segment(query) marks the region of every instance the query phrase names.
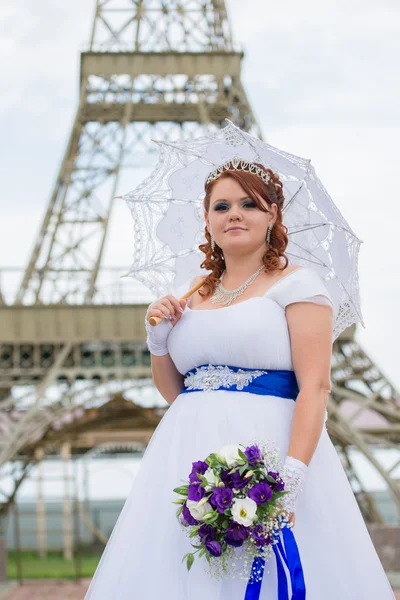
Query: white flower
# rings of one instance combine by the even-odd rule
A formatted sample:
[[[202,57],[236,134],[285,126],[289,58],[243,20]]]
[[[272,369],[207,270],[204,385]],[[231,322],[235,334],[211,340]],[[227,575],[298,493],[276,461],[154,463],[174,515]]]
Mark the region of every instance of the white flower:
[[[229,444],[222,447],[216,454],[219,459],[223,459],[226,463],[228,467],[233,467],[241,460],[238,451],[239,449],[243,451],[246,449],[241,445]]]
[[[207,502],[201,504],[201,499],[199,502],[191,500],[187,500],[186,503],[188,509],[193,518],[199,521],[201,521],[206,513],[213,510],[212,506]]]
[[[208,484],[205,489],[208,491],[212,489],[213,489],[213,487],[217,486],[220,480],[215,474],[212,468],[209,467],[205,473],[204,472],[204,477],[205,477],[208,483]]]
[[[231,510],[234,521],[245,526],[251,526],[256,516],[257,507],[257,503],[249,497],[245,497],[247,498],[241,499],[236,498],[233,501]]]

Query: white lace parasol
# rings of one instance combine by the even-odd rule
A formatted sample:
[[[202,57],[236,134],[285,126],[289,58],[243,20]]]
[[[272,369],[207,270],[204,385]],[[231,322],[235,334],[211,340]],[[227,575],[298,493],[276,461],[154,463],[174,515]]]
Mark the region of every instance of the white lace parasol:
[[[182,142],[158,142],[160,152],[158,164],[150,176],[132,191],[124,195],[134,219],[134,260],[128,274],[141,282],[153,291],[157,297],[173,292],[178,286],[200,274],[208,275],[199,267],[205,255],[197,249],[205,241],[203,200],[205,182],[210,172],[228,160],[236,158],[258,162],[277,173],[283,185],[284,198],[283,223],[288,229],[289,242],[285,251],[290,263],[312,268],[323,280],[333,300],[335,309],[334,340],[347,327],[363,320],[360,305],[358,271],[358,255],[361,242],[338,209],[317,176],[310,160],[280,150],[243,131],[229,121],[224,128],[203,137]]]

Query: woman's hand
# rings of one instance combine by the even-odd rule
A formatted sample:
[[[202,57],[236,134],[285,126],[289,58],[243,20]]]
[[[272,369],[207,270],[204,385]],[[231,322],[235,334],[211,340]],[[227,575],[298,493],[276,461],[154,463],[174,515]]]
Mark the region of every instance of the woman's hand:
[[[163,356],[168,354],[168,347],[167,340],[172,328],[179,320],[186,305],[186,299],[182,300],[178,299],[171,295],[168,295],[158,300],[150,305],[145,316],[145,325],[147,336],[146,340],[150,353],[156,356]],[[148,318],[155,316],[163,319],[158,325],[154,326],[150,325]]]
[[[289,512],[285,510],[283,512],[284,515],[293,526],[295,525],[295,513],[293,512]]]
[[[169,319],[173,326],[179,321],[187,302],[187,299],[178,299],[172,295],[167,295],[151,304],[146,315],[147,320],[152,316]]]

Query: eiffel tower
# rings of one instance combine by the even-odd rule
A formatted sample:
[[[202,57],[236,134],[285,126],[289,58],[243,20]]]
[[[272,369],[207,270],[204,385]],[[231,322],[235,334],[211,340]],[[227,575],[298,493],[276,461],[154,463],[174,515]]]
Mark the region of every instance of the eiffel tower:
[[[56,417],[77,407],[108,400],[112,394],[151,384],[150,358],[146,347],[143,320],[147,305],[104,301],[99,283],[103,256],[113,203],[124,169],[131,164],[137,165],[154,151],[153,139],[166,141],[199,136],[208,130],[222,127],[225,117],[256,136],[262,137],[241,81],[242,52],[234,46],[224,0],[140,0],[122,3],[116,0],[97,0],[89,48],[81,53],[79,101],[73,125],[51,198],[32,253],[13,304],[1,306],[0,334],[2,341],[0,352],[0,465],[15,460],[27,443],[40,438]],[[328,407],[328,430],[341,458],[365,519],[371,523],[383,523],[384,519],[372,495],[366,490],[355,469],[352,450],[357,449],[383,478],[400,512],[400,486],[394,474],[399,463],[388,470],[372,450],[376,448],[400,448],[400,398],[398,392],[358,343],[352,325],[334,343],[331,378],[333,385]],[[17,490],[23,471],[15,483]]]

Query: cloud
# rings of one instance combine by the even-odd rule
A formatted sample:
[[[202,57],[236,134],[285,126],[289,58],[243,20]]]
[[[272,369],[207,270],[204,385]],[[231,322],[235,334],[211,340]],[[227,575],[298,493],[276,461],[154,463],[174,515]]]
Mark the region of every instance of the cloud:
[[[61,110],[65,108],[63,98],[67,99],[68,106],[76,93],[77,85],[78,53],[83,41],[89,38],[91,19],[91,2],[78,2],[74,0],[64,3],[45,2],[44,0],[35,2],[1,2],[0,15],[1,47],[6,51],[9,59],[2,64],[2,87],[0,97],[0,115],[6,117],[7,113],[28,112],[32,117],[45,116],[56,104]]]
[[[235,0],[230,5],[235,38],[244,41],[246,55],[244,73],[244,79],[253,99],[263,97],[263,111],[274,117],[269,120],[269,127],[276,123],[306,124],[325,123],[344,123],[350,126],[355,124],[377,126],[392,126],[394,114],[399,116],[398,97],[400,86],[400,72],[396,65],[400,47],[400,10],[399,5],[387,0],[378,6],[372,1],[351,3],[339,0],[333,4],[309,1],[301,6],[293,0],[274,6],[271,11],[263,1],[253,0],[251,11],[241,11],[241,3]]]

